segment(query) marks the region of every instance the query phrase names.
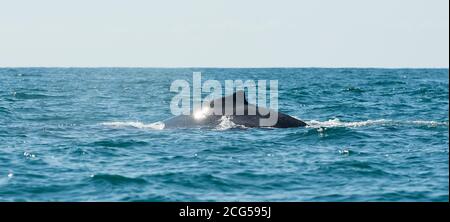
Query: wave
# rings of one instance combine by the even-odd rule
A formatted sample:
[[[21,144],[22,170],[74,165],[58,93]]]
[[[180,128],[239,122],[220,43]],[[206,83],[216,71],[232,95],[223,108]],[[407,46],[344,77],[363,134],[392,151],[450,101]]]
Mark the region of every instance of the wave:
[[[113,147],[124,147],[139,146],[143,146],[148,145],[148,143],[143,141],[131,140],[100,140],[102,141],[97,141],[90,144],[88,145],[94,146]]]
[[[0,108],[0,113],[4,113],[9,114],[10,112],[7,108],[1,107]]]
[[[147,124],[142,122],[136,121],[127,121],[123,122],[117,121],[115,122],[104,122],[99,124],[101,125],[110,127],[123,128],[131,127],[133,128],[144,129],[163,130],[165,127],[164,123],[160,121],[152,123]],[[234,128],[246,128],[245,126],[237,124],[236,124],[228,117],[224,116],[218,121],[220,121],[218,125],[213,129],[218,130],[226,130]]]
[[[360,127],[371,126],[375,125],[384,126],[409,125],[433,127],[444,126],[449,126],[449,122],[428,121],[424,120],[404,121],[400,121],[384,119],[372,120],[361,121],[347,122],[340,121],[338,118],[334,118],[327,121],[320,121],[314,120],[306,121],[308,128],[324,128],[343,127],[347,127],[351,128]]]
[[[164,123],[160,122],[158,122],[147,124],[141,122],[133,121],[128,121],[124,122],[105,122],[100,124],[104,126],[123,128],[121,127],[130,127],[142,129],[149,129],[160,130],[164,129],[165,126]]]
[[[95,175],[91,175],[91,180],[95,182],[104,182],[109,183],[115,185],[128,184],[132,183],[139,184],[144,184],[148,182],[144,179],[140,178],[136,178],[128,177],[120,175],[112,174],[93,174]]]
[[[27,93],[13,92],[12,95],[14,98],[19,99],[27,100],[28,99],[43,99],[54,98],[58,96],[52,96],[43,94],[33,93]]]
[[[344,127],[351,128],[373,126],[421,126],[432,127],[449,126],[449,121],[445,122],[422,120],[417,120],[403,121],[384,119],[371,120],[359,121],[345,122],[338,119],[339,118],[336,118],[325,121],[320,121],[316,120],[304,121],[309,125],[305,128],[331,128]],[[121,122],[105,122],[100,124],[104,126],[122,128],[131,127],[133,128],[144,129],[163,130],[165,127],[164,123],[159,121],[157,122],[147,124],[142,122],[136,121],[131,121]],[[245,126],[234,123],[229,117],[224,116],[220,119],[220,123],[213,129],[218,130],[226,130],[236,128],[246,128]]]

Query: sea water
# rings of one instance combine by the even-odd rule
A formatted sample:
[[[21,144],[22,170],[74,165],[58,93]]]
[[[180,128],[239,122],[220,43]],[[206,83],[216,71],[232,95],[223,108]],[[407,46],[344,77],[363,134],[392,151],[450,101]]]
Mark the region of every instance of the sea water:
[[[449,69],[345,69],[295,68],[224,69],[217,68],[0,68],[0,201],[449,201]],[[169,91],[172,81],[179,79],[192,81],[192,72],[202,72],[203,80],[278,80],[278,106],[280,111],[303,120],[310,125],[305,128],[279,129],[237,127],[227,119],[214,129],[164,129],[160,121],[171,117],[170,102],[176,93]]]

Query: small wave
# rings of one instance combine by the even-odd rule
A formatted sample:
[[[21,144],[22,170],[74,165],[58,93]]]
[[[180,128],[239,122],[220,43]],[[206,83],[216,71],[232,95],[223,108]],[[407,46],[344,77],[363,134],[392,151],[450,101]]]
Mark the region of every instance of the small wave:
[[[384,119],[376,120],[359,121],[355,122],[343,122],[336,118],[327,121],[323,121],[323,122],[315,120],[307,121],[308,126],[306,127],[313,128],[318,128],[345,127],[360,127],[372,125],[380,125],[384,124],[388,122],[389,121]]]
[[[13,92],[12,95],[14,98],[19,99],[27,100],[28,99],[43,99],[52,98],[55,96],[46,95],[42,94],[24,93]]]
[[[112,147],[124,147],[139,146],[143,146],[148,145],[148,143],[143,141],[131,140],[100,140],[102,141],[97,141],[89,145],[95,146]]]
[[[407,84],[407,83],[403,81],[389,80],[380,80],[382,81],[377,81],[372,83],[372,85],[383,86],[399,85],[403,85]]]
[[[341,91],[348,92],[361,93],[365,92],[365,90],[361,88],[357,87],[349,87],[344,89]]]
[[[4,113],[9,114],[10,112],[7,108],[1,107],[0,108],[0,113]]]
[[[115,127],[120,127],[118,128],[126,127],[130,127],[142,129],[151,129],[160,130],[164,129],[165,126],[164,123],[160,122],[158,122],[147,124],[140,122],[126,121],[128,122],[105,122],[100,124],[104,126]]]
[[[426,126],[431,127],[444,126],[448,126],[449,124],[448,122],[426,121],[422,120],[408,121],[399,121],[383,119],[373,120],[360,121],[350,122],[342,122],[337,118],[322,122],[315,120],[307,121],[308,126],[306,127],[313,128],[323,128],[344,127],[348,127],[352,128],[357,127],[361,127],[377,125],[383,126],[386,125],[409,125]]]
[[[418,125],[423,125],[432,127],[441,126],[449,126],[449,123],[447,122],[428,121],[419,120],[417,121],[409,121],[406,123],[410,123]]]
[[[95,182],[104,182],[116,185],[127,184],[131,183],[140,184],[144,184],[148,182],[144,179],[140,178],[136,178],[128,177],[120,175],[112,174],[94,174],[96,175],[91,175],[91,180]]]

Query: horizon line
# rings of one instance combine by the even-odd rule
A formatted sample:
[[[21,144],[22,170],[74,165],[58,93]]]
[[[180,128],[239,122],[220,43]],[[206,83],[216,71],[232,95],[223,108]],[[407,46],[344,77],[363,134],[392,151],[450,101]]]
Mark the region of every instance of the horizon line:
[[[200,68],[211,69],[215,68],[220,69],[289,69],[289,68],[293,69],[297,68],[298,69],[449,69],[449,67],[406,67],[408,66],[402,67],[388,67],[390,66],[383,67],[369,66],[365,67],[361,66],[344,66],[340,67],[336,66],[0,66],[1,69],[8,68],[144,68],[167,69],[185,69]]]

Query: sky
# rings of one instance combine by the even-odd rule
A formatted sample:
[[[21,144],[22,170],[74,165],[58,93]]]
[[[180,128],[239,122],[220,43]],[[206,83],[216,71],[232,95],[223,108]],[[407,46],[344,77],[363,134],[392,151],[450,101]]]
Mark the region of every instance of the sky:
[[[60,67],[378,67],[397,68],[412,67],[449,68],[449,0],[270,0],[166,0],[162,1],[144,0],[0,0],[0,67],[27,67],[31,66]]]

